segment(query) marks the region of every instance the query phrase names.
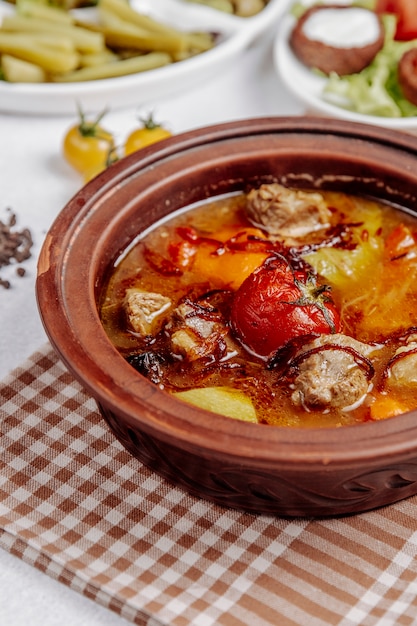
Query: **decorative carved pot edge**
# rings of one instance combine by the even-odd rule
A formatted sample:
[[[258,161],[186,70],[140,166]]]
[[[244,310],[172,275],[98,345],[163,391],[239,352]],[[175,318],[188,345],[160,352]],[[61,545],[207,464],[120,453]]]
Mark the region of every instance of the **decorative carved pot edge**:
[[[299,471],[280,473],[275,470],[253,468],[243,463],[239,466],[225,461],[217,462],[212,458],[206,458],[200,454],[185,453],[180,448],[151,436],[139,428],[123,423],[108,409],[98,402],[99,410],[112,432],[130,454],[169,482],[192,495],[212,502],[217,505],[240,510],[253,514],[261,514],[285,517],[331,517],[361,513],[407,498],[417,493],[417,458],[387,466],[358,473],[358,469],[343,470],[336,481],[333,471],[327,486],[325,476],[318,486],[316,476],[311,481],[305,473]]]

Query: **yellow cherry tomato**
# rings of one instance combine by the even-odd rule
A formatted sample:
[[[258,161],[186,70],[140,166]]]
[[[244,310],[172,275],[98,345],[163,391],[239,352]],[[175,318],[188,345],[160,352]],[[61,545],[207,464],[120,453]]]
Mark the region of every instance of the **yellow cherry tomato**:
[[[127,137],[124,148],[125,155],[128,155],[150,145],[172,136],[172,134],[168,129],[154,121],[152,114],[147,119],[141,119],[143,126],[132,131]]]
[[[83,182],[86,183],[93,179],[94,178],[108,167],[106,164],[100,164],[86,170],[83,174]]]
[[[87,183],[118,160],[118,157],[116,149],[113,145],[108,151],[105,162],[102,161],[85,170],[83,173],[83,179],[84,183]]]
[[[63,155],[67,162],[75,169],[79,172],[84,174],[88,171],[101,166],[105,167],[109,155],[114,148],[114,139],[112,133],[104,129],[100,124],[104,112],[99,115],[95,120],[91,121],[86,120],[84,114],[80,111],[80,119],[78,123],[70,128],[65,134],[63,142]]]

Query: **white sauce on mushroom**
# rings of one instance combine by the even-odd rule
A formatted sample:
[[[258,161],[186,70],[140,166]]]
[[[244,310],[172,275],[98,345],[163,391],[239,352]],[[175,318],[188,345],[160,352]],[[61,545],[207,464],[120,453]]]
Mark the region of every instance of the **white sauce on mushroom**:
[[[372,43],[376,41],[380,35],[380,24],[375,13],[365,9],[353,7],[344,10],[328,8],[315,12],[306,21],[303,27],[304,34],[311,40],[319,41],[329,46],[340,48],[361,47]]]

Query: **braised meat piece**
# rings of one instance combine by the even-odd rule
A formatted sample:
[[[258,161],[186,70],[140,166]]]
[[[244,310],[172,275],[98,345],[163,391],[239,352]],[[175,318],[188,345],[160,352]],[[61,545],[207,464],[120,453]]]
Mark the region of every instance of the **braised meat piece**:
[[[187,300],[175,309],[170,324],[166,326],[171,335],[171,345],[174,353],[182,355],[191,362],[202,357],[212,356],[218,359],[225,355],[227,351],[226,336],[229,330],[221,314],[214,308]]]
[[[417,48],[412,48],[403,54],[398,65],[398,81],[405,97],[408,101],[417,106]]]
[[[297,355],[294,361],[297,365],[297,373],[294,380],[291,398],[294,405],[302,407],[307,410],[324,410],[332,408],[347,409],[361,403],[369,389],[373,369],[367,358],[376,348],[360,342],[343,334],[334,335],[323,335],[305,345]]]
[[[417,385],[417,334],[412,334],[407,339],[405,345],[398,348],[388,365],[388,383],[390,386]]]
[[[123,306],[128,319],[128,323],[132,330],[143,337],[156,335],[160,329],[172,304],[170,298],[164,296],[158,293],[144,291],[134,288],[126,290]]]
[[[130,354],[127,358],[128,363],[134,367],[138,372],[155,384],[159,384],[162,383],[164,375],[163,367],[166,362],[165,357],[161,354],[156,352],[148,351],[147,352]]]
[[[283,238],[299,238],[329,225],[330,212],[321,194],[317,192],[308,192],[290,189],[279,184],[263,184],[259,188],[251,190],[247,196],[246,211],[248,217],[252,223],[268,232],[271,236]]]
[[[363,8],[351,6],[329,5],[314,6],[303,13],[297,22],[290,36],[290,45],[294,53],[302,63],[308,67],[320,70],[327,75],[333,72],[341,76],[359,72],[369,65],[378,52],[382,49],[384,42],[384,29],[380,17],[370,10]]]

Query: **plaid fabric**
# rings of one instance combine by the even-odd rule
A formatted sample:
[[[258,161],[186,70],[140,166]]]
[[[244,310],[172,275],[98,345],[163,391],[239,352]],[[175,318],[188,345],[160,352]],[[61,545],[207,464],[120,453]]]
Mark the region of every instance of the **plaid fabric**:
[[[190,496],[172,486],[130,457],[109,431],[93,403],[57,358],[48,344],[0,384],[0,545],[44,572],[141,626],[254,626],[320,626],[329,624],[343,626],[408,626],[417,623],[417,501],[415,497],[386,508],[358,516],[322,521],[303,519],[290,520],[246,514],[222,508]]]

